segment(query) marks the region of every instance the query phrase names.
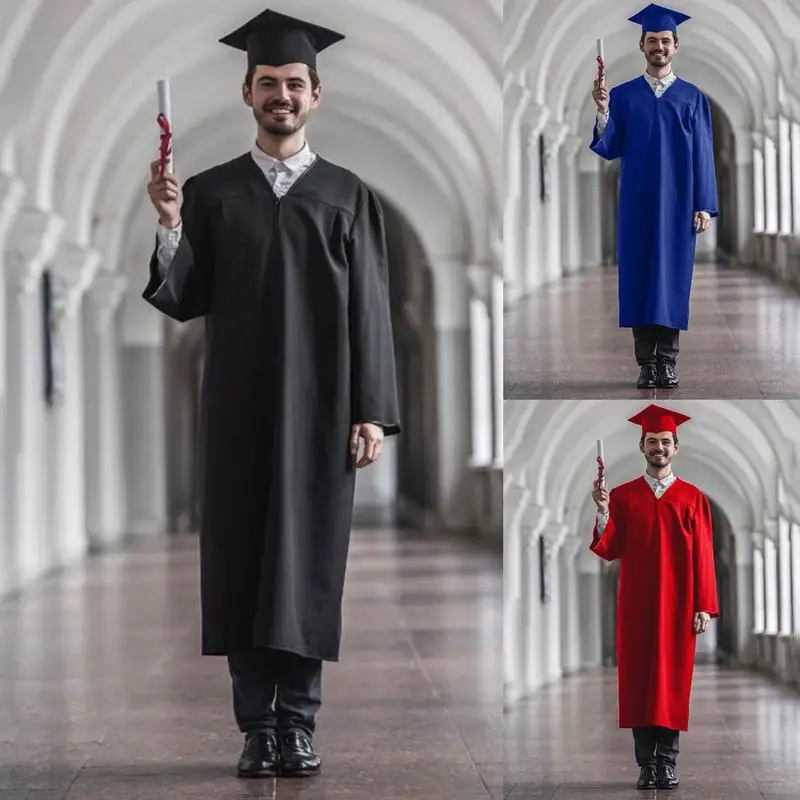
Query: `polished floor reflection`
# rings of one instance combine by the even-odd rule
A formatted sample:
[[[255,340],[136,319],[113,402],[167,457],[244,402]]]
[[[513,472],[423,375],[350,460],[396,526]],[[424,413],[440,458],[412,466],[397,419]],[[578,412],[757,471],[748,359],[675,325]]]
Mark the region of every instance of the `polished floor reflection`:
[[[241,781],[234,776],[242,739],[232,720],[230,684],[224,659],[199,656],[197,540],[189,536],[137,546],[130,551],[101,555],[66,573],[49,578],[0,608],[0,800],[155,800],[232,798],[304,798],[308,800],[407,800],[411,798],[477,800],[502,796],[501,634],[502,587],[500,557],[468,542],[407,536],[394,530],[360,530],[354,537],[346,593],[342,662],[324,667],[324,699],[316,741],[323,758],[324,775],[308,781]]]
[[[623,800],[674,796],[676,800],[797,800],[800,783],[800,695],[773,684],[756,674],[698,666],[695,672],[690,730],[681,734],[678,767],[681,784],[677,792],[636,791],[638,772],[633,755],[632,732],[616,728],[616,672],[610,670],[564,679],[544,688],[523,704],[510,711],[506,720],[506,800]]]
[[[617,274],[613,267],[568,278],[534,292],[505,315],[505,398],[510,399],[549,398],[606,398],[629,399],[665,396],[672,398],[781,399],[800,397],[800,294],[753,272],[713,265],[697,265],[693,286],[690,329],[681,333],[680,387],[673,390],[637,391],[638,368],[633,355],[632,331],[617,327]]]

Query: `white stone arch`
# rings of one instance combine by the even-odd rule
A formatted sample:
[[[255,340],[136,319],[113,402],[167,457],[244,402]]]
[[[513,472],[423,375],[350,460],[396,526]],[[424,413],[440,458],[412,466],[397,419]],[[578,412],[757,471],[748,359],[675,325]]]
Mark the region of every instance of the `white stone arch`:
[[[175,3],[165,7],[159,0],[139,0],[127,3],[111,17],[103,18],[99,4],[90,5],[76,23],[62,32],[63,43],[50,61],[28,123],[24,148],[25,176],[35,184],[37,205],[50,207],[57,173],[56,146],[61,141],[66,157],[72,157],[72,141],[61,137],[70,130],[75,135],[92,129],[93,118],[86,113],[93,108],[102,111],[108,81],[122,71],[110,67],[119,56],[133,63],[143,50],[152,54],[167,37],[153,35],[153,31],[187,28],[208,33],[208,53],[213,59],[219,49],[215,36],[251,10],[203,0],[192,5],[192,19],[187,23],[187,4]],[[451,114],[458,122],[454,142],[466,131],[474,160],[481,166],[483,187],[469,195],[479,198],[485,213],[488,197],[495,202],[499,196],[499,180],[493,169],[493,146],[499,132],[499,114],[492,114],[494,97],[499,108],[498,83],[484,52],[476,51],[450,20],[401,0],[381,3],[380,8],[361,2],[342,0],[333,11],[311,3],[293,4],[291,13],[311,14],[323,24],[336,24],[348,30],[353,52],[370,47],[373,32],[392,26],[392,47],[373,54],[389,73],[392,64],[402,65],[401,75],[423,77],[437,102],[439,119]],[[399,87],[384,83],[381,89],[399,104],[407,101],[407,94],[420,87],[409,80]],[[427,145],[446,151],[450,137],[438,135],[429,138]],[[346,64],[350,54],[332,50],[326,68],[337,63]],[[499,22],[491,7],[479,2],[476,9],[488,21]],[[58,83],[56,106],[48,106],[46,99]],[[236,53],[226,54],[233,63],[240,64]],[[471,94],[476,100],[471,104],[462,101]],[[153,71],[150,87],[157,76]]]

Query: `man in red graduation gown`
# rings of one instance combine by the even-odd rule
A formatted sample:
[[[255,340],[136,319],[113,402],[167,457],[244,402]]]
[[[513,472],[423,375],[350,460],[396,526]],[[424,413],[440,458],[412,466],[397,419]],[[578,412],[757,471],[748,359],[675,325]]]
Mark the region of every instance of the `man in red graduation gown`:
[[[321,761],[312,743],[321,696],[321,662],[339,660],[341,605],[350,534],[356,469],[377,461],[384,436],[399,432],[383,215],[378,196],[356,176],[312,152],[305,137],[306,122],[321,100],[316,54],[343,38],[339,33],[267,10],[221,41],[248,54],[248,71],[241,91],[259,126],[253,150],[192,177],[181,188],[174,176],[159,177],[158,163],[152,164],[149,193],[160,222],[144,299],[167,316],[180,321],[206,318],[206,351],[200,436],[202,652],[228,656],[236,721],[246,740],[237,770],[242,777],[307,776],[319,773]]]
[[[671,464],[679,448],[677,428],[690,417],[652,404],[628,421],[641,427],[640,449],[647,463],[645,475],[608,491],[595,483],[593,495],[598,511],[590,549],[606,561],[620,560],[617,629],[619,727],[633,729],[636,759],[641,771],[637,788],[677,788],[676,764],[680,732],[688,729],[690,695],[697,635],[706,631],[712,618],[719,617],[713,550],[713,539],[709,501],[699,489],[674,475]]]
[[[596,83],[593,93],[598,113],[590,149],[605,160],[621,159],[617,246],[619,311],[619,326],[633,328],[636,361],[640,367],[638,389],[678,387],[677,365],[680,330],[688,330],[690,297],[697,234],[706,231],[718,210],[710,103],[697,87],[673,74],[672,60],[679,47],[677,27],[690,17],[653,3],[629,20],[641,25],[640,49],[648,62],[644,75],[610,89]]]

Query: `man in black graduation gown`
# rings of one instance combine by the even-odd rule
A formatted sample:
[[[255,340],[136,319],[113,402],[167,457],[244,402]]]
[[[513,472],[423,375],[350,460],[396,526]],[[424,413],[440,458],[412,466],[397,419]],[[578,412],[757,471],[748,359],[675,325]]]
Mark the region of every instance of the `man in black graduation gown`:
[[[268,10],[221,41],[248,54],[248,71],[242,94],[259,124],[254,150],[188,179],[182,189],[174,176],[160,177],[154,163],[148,191],[161,221],[144,298],[161,312],[178,321],[206,317],[206,353],[200,433],[202,654],[227,656],[232,678],[235,716],[246,741],[237,769],[242,777],[303,776],[319,773],[321,763],[312,743],[320,697],[321,662],[339,660],[341,604],[352,517],[355,470],[377,461],[384,436],[399,433],[399,427],[383,216],[378,197],[354,174],[312,153],[306,141],[305,123],[321,99],[315,55],[344,36]]]

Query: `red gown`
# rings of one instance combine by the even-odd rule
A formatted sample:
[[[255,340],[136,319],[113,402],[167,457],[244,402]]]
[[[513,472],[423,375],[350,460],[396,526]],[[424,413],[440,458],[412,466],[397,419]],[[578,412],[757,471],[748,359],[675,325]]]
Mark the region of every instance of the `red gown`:
[[[607,561],[620,560],[617,625],[619,728],[628,728],[658,725],[681,731],[688,729],[690,695],[696,645],[693,621],[695,612],[704,611],[715,617],[719,616],[714,564],[712,528],[709,501],[699,489],[677,478],[659,500],[643,476],[611,490],[608,522],[600,538],[595,527],[590,550]]]

